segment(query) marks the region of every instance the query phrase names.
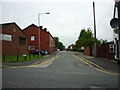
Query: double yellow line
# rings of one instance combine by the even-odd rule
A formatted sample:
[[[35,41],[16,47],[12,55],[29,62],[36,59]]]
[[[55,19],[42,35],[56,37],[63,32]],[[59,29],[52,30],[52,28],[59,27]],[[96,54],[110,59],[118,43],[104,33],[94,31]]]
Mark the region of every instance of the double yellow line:
[[[45,60],[41,62],[40,61],[29,65],[19,66],[2,66],[2,68],[16,68],[29,67],[33,67],[37,65],[41,65],[49,62],[58,58],[60,56],[58,55],[55,56],[49,59]]]
[[[113,75],[120,75],[120,73],[118,73],[110,72],[106,70],[101,67],[99,67],[99,66],[95,64],[93,65],[89,62],[88,62],[85,60],[84,60],[81,58],[75,55],[72,56],[74,56],[84,63],[90,66],[92,66],[97,70],[102,72],[105,73]],[[96,65],[96,66],[95,67],[95,65]]]

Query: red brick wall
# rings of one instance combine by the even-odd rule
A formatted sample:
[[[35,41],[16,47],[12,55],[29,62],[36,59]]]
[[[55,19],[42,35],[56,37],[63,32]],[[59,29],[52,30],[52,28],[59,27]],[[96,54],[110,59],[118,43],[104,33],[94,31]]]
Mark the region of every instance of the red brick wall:
[[[35,25],[33,24],[29,26],[23,30],[27,35],[28,41],[28,45],[35,45],[35,50],[39,49],[38,42],[38,27]],[[50,45],[53,41],[51,43],[50,38],[51,36],[49,32],[45,30],[48,30],[46,29],[42,30],[44,29],[40,30],[40,49],[43,50],[48,51],[50,53],[54,51],[55,50],[51,50],[51,46]],[[35,37],[35,41],[31,41],[30,37],[32,36],[30,35],[34,35]],[[30,49],[29,52],[31,51]],[[42,27],[41,26],[41,28],[42,28]],[[52,37],[52,39],[53,39],[53,38]],[[54,42],[54,44],[55,44],[55,43]],[[32,49],[32,51],[33,51],[33,50]]]
[[[32,25],[23,30],[27,35],[28,42],[28,46],[31,45],[35,45],[35,50],[37,50],[39,49],[38,42],[38,28],[36,26]],[[31,41],[31,35],[34,35],[35,36],[35,40],[33,41]],[[29,50],[29,52],[34,51],[34,50]]]
[[[2,41],[2,54],[5,55],[19,55],[28,54],[28,51],[27,44],[28,46],[27,41],[27,37],[26,36],[21,30],[15,23],[11,24],[10,24],[3,28],[2,27],[2,32],[3,34],[7,34],[12,35],[12,41]],[[19,44],[19,37],[23,37],[26,38],[26,44],[22,45]]]
[[[84,53],[85,55],[89,55],[90,57],[90,46],[85,46],[84,49]]]
[[[103,44],[99,46],[97,46],[97,57],[103,57],[109,59],[114,59],[114,53],[110,53],[109,50],[109,43],[105,43],[107,44]]]
[[[49,42],[50,40],[49,47],[49,52],[51,53],[55,51],[55,42],[52,36],[49,34]]]
[[[50,54],[49,49],[49,45],[50,41],[49,40],[49,36],[48,32],[47,32],[43,30],[41,30],[40,33],[40,39],[41,37],[40,42],[41,42],[40,45],[41,49],[49,52]]]

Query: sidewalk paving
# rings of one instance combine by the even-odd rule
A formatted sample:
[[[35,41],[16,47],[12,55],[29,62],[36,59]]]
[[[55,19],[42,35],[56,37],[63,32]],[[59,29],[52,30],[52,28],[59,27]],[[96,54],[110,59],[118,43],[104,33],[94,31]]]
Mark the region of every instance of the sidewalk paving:
[[[56,55],[57,53],[58,52],[54,52],[50,54],[45,56],[42,58],[30,61],[23,62],[19,63],[4,63],[0,64],[0,66],[21,66],[28,65],[38,62],[43,62],[43,61],[52,57]]]
[[[77,56],[89,61],[103,68],[104,69],[108,70],[109,71],[115,72],[116,73],[120,73],[120,64],[115,63],[115,61],[113,60],[108,60],[104,58],[98,57],[100,58],[95,58],[92,56],[88,56],[81,52],[76,52],[73,54],[77,55]]]

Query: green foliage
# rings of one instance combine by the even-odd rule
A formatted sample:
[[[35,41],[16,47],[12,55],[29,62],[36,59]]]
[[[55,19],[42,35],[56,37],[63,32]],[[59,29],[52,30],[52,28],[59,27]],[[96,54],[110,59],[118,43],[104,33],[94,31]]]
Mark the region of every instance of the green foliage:
[[[100,40],[94,38],[93,35],[93,34],[90,28],[89,27],[86,31],[85,27],[84,29],[82,29],[79,36],[77,42],[76,40],[76,44],[73,50],[82,51],[81,48],[81,47],[88,46],[93,46],[96,41],[97,46],[98,45],[108,42],[107,41],[107,40],[100,39]]]
[[[58,37],[54,37],[56,49],[57,48],[61,50],[64,50],[65,48],[65,47],[62,42],[59,42],[59,38]]]
[[[81,30],[78,40],[76,42],[76,46],[79,47],[86,46],[90,46],[94,44],[95,38],[94,40],[93,35],[91,29],[89,27],[86,31],[85,28]]]
[[[107,41],[105,38],[105,40],[101,39],[100,40],[96,39],[96,41],[97,45],[103,44],[108,42]]]
[[[55,44],[56,48],[58,46],[59,38],[58,37],[54,37]]]

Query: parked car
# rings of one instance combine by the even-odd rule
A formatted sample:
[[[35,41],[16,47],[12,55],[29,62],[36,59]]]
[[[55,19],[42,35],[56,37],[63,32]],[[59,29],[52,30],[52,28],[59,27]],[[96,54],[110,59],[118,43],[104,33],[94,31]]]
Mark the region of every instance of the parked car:
[[[48,55],[48,51],[44,51],[43,49],[45,55]]]
[[[30,54],[37,55],[39,55],[40,52],[41,55],[45,55],[44,51],[42,50],[35,50],[37,51],[30,52]]]

